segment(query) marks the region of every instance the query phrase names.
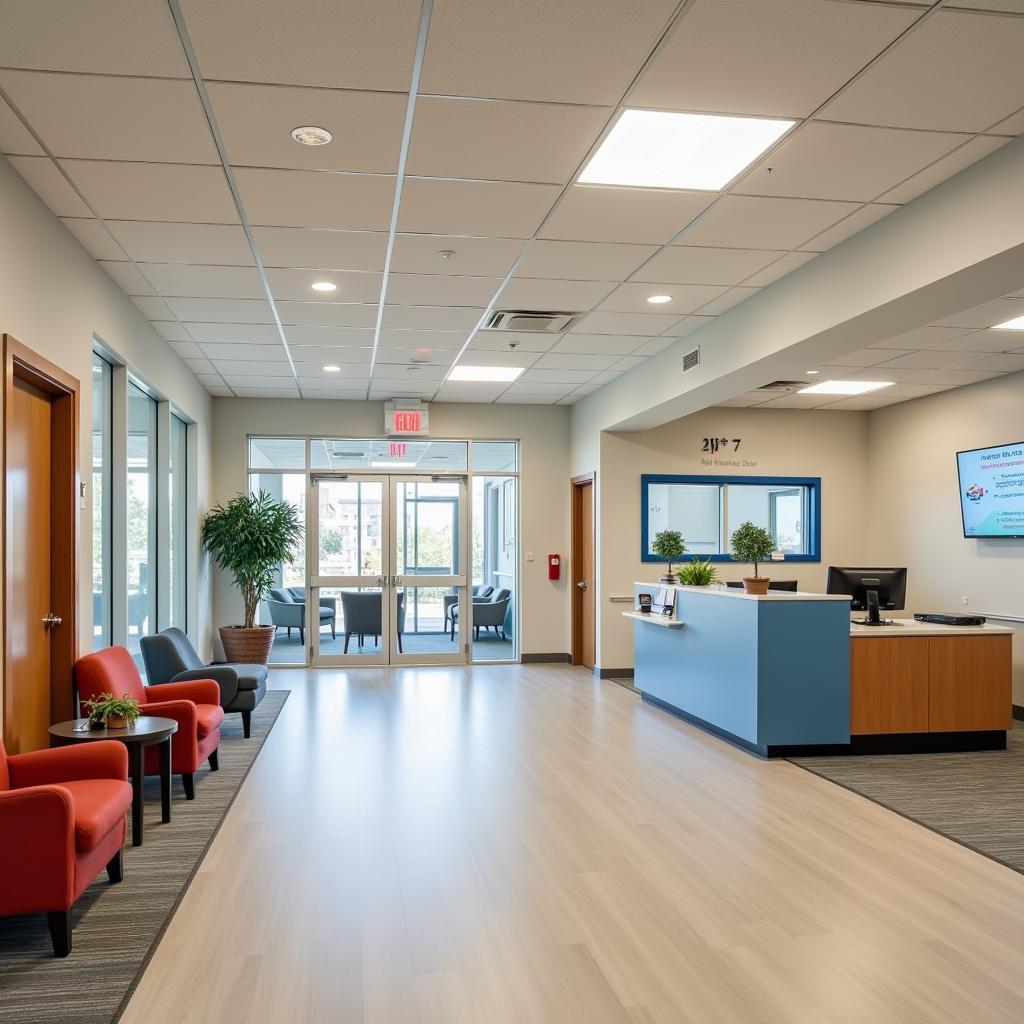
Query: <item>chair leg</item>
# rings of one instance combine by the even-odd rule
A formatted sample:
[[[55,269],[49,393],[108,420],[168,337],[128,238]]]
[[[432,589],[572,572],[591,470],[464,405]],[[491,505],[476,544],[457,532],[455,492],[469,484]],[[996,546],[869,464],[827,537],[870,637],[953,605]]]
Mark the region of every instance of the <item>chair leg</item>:
[[[219,770],[219,749],[214,749],[209,756],[208,761],[211,772],[215,772]]]
[[[346,633],[345,635],[343,653],[347,655],[349,647],[350,634]]]
[[[398,648],[399,654],[404,653],[403,648],[402,634],[397,635]]]
[[[332,640],[337,640],[336,627],[336,623],[332,620],[331,625]]]
[[[242,711],[241,714],[243,726],[243,730],[244,738],[251,738],[251,721],[252,711]]]
[[[289,640],[291,639],[291,635],[292,627],[288,625],[287,630],[287,639]]]
[[[193,773],[183,773],[181,777],[187,801],[188,800],[194,800],[195,796],[195,782]]]
[[[123,878],[123,850],[118,850],[117,854],[107,863],[106,869],[110,883],[115,884],[121,882]]]
[[[304,627],[298,627],[299,631],[300,644],[304,645],[305,641],[304,636]]]
[[[55,957],[62,958],[66,957],[70,954],[72,942],[72,910],[69,908],[62,911],[47,912],[47,919],[52,941]]]

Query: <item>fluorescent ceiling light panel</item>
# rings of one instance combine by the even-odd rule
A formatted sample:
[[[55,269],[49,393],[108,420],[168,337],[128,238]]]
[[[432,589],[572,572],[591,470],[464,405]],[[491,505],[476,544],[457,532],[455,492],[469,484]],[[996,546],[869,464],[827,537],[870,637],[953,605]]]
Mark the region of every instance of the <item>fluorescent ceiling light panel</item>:
[[[847,396],[864,394],[892,386],[894,382],[869,381],[827,380],[802,389],[798,393],[803,394],[842,395]]]
[[[641,187],[716,191],[721,189],[751,164],[796,122],[788,120],[626,109],[577,179],[583,183]]]
[[[525,367],[459,365],[453,368],[450,375],[449,380],[453,381],[474,382],[511,382],[524,372]]]
[[[1024,316],[1020,316],[1000,324],[995,325],[993,329],[1001,330],[1024,331]]]

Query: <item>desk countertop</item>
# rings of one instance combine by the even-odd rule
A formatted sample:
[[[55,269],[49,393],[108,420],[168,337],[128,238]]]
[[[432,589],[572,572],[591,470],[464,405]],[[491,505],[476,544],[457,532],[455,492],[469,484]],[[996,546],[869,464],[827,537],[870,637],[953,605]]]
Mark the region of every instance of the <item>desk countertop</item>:
[[[850,602],[851,598],[846,595],[831,595],[803,592],[771,591],[765,595],[754,595],[746,593],[744,589],[717,585],[703,587],[678,585],[669,585],[644,581],[636,581],[634,585],[652,593],[660,589],[668,589],[683,593],[752,601],[786,602],[803,601],[826,602]]]
[[[905,636],[921,637],[934,636],[940,637],[951,636],[987,636],[1012,635],[1015,631],[1009,628],[986,623],[980,626],[957,626],[923,622],[913,619],[895,619],[892,625],[872,627],[851,623],[851,638],[867,637],[878,638]]]

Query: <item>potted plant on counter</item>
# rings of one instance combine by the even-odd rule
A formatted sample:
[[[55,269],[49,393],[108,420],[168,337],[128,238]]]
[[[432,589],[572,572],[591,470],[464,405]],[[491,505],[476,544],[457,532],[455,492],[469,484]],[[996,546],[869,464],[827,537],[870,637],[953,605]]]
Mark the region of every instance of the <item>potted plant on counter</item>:
[[[741,524],[731,536],[731,556],[734,560],[754,564],[754,577],[743,577],[744,590],[749,594],[763,595],[767,594],[770,582],[769,578],[760,576],[758,570],[759,563],[769,560],[775,548],[775,541],[768,531],[748,521]]]
[[[687,586],[710,586],[719,582],[719,578],[717,569],[710,558],[703,560],[696,558],[683,566],[678,574],[679,584]]]
[[[300,510],[293,505],[277,500],[264,490],[254,494],[239,494],[225,506],[218,505],[206,515],[202,529],[202,543],[219,567],[230,573],[242,596],[244,607],[244,624],[218,628],[227,661],[232,662],[267,664],[277,626],[256,626],[255,619],[259,605],[276,583],[276,575],[282,566],[293,562],[298,552],[303,532]]]
[[[659,579],[661,583],[671,585],[676,584],[676,578],[672,571],[673,562],[678,561],[687,550],[680,532],[672,530],[666,530],[656,533],[651,548],[652,553],[662,560],[668,563],[667,572]]]
[[[127,696],[118,698],[108,691],[82,703],[82,707],[87,712],[91,728],[126,728],[133,724],[141,714],[141,708],[138,701]]]

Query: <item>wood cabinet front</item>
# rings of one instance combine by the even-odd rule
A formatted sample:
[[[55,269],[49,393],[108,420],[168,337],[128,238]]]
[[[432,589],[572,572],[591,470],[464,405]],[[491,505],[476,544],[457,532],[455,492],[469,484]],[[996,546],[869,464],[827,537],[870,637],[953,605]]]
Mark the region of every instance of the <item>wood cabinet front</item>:
[[[851,643],[851,715],[850,730],[852,735],[868,735],[929,732],[929,638],[880,638],[852,638]]]
[[[1005,730],[1012,727],[1012,671],[1011,636],[994,636],[934,637],[930,639],[930,672],[929,730],[933,732]]]

